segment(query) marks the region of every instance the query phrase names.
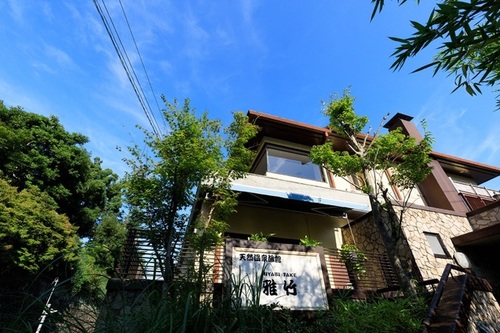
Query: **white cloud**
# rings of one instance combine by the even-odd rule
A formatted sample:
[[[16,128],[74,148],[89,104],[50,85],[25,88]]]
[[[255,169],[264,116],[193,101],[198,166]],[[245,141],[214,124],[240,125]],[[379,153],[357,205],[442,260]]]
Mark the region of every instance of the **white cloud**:
[[[41,14],[42,18],[47,21],[52,21],[55,17],[51,6],[52,2],[40,1],[36,1],[8,0],[9,14],[17,24],[22,25],[33,24],[32,20],[34,16]]]
[[[483,128],[483,132],[484,138],[479,140],[480,144],[476,146],[475,152],[484,163],[488,163],[493,165],[500,166],[500,145],[498,144],[499,136],[500,120],[489,124],[489,127]]]
[[[45,63],[37,61],[35,61],[30,65],[34,68],[50,74],[56,75],[56,71],[48,65]]]
[[[463,99],[469,103],[461,103],[463,96],[451,95],[446,91],[442,89],[438,89],[421,108],[416,118],[420,119],[425,118],[428,125],[428,129],[432,134],[436,140],[434,146],[434,150],[451,155],[496,166],[500,165],[500,147],[498,144],[498,128],[500,128],[500,115],[489,110],[480,110],[474,109],[475,105],[473,99],[478,97],[472,97],[464,96],[473,100]],[[448,86],[443,89],[449,89]]]
[[[71,57],[64,51],[50,45],[45,45],[44,50],[45,54],[50,60],[54,60],[56,63],[56,65],[62,69],[66,70],[70,70],[77,69],[78,67]]]
[[[185,54],[193,61],[197,62],[203,59],[206,55],[210,53],[210,48],[208,43],[209,35],[201,25],[200,26],[199,20],[192,8],[189,6],[183,16],[184,25],[186,36],[186,45]]]
[[[267,49],[264,42],[262,40],[254,23],[254,13],[257,7],[256,3],[258,2],[251,0],[242,0],[241,3],[241,9],[245,31],[245,35],[249,38],[250,42],[253,46],[258,48],[262,51],[266,51]]]
[[[116,88],[118,88],[121,90],[125,89],[126,87],[130,87],[130,82],[121,62],[115,54],[115,58],[110,60],[108,64],[108,71],[111,75],[109,78],[110,84]]]
[[[39,4],[40,8],[40,12],[42,13],[44,17],[47,21],[51,21],[55,19],[55,18],[51,5],[51,3],[47,2],[40,2]]]
[[[16,0],[8,0],[9,5],[10,9],[10,14],[13,19],[19,24],[24,24],[25,22],[25,15],[24,15],[26,7],[26,3]]]

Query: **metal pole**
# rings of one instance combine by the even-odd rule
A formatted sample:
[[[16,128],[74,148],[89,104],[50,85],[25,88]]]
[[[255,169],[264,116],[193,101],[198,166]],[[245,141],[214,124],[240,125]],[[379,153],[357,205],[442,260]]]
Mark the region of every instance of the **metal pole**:
[[[51,308],[50,300],[52,296],[57,284],[58,284],[59,279],[57,276],[52,283],[53,285],[52,289],[47,300],[44,308],[41,315],[39,324],[37,328],[36,333],[40,333],[43,326],[45,320],[48,314],[52,313]]]

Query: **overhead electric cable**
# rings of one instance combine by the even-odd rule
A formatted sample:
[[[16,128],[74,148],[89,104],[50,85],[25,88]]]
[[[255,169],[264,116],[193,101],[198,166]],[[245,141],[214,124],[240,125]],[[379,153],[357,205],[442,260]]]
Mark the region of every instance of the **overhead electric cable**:
[[[138,55],[144,72],[146,76],[148,83],[150,89],[155,101],[157,108],[161,116],[161,109],[160,107],[155,93],[149,76],[144,63],[143,60],[142,56],[139,49],[133,32],[129,23],[129,21],[123,6],[121,0],[119,0],[120,6],[126,22]]]
[[[102,3],[109,19],[109,23],[103,10],[97,0],[94,0],[94,3],[113,45],[118,56],[130,82],[142,108],[150,124],[155,135],[159,138],[161,137],[161,132],[147,100],[145,96],[144,92],[135,72],[114,24],[111,16],[103,0]],[[116,36],[112,33],[114,29]],[[118,38],[118,41],[115,39]]]

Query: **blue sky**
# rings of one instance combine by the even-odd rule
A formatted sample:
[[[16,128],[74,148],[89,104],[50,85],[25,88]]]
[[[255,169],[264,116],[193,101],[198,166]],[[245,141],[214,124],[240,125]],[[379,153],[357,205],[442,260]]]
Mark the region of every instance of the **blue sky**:
[[[454,79],[441,74],[433,78],[430,70],[411,75],[412,70],[426,63],[434,53],[432,49],[411,60],[399,73],[389,70],[395,45],[387,36],[406,37],[412,33],[409,20],[423,21],[428,15],[432,4],[425,2],[418,6],[413,1],[401,7],[389,1],[384,11],[370,23],[371,7],[370,1],[223,0],[215,1],[122,0],[122,4],[146,69],[153,92],[150,88],[118,1],[106,0],[106,5],[141,83],[157,120],[161,120],[156,101],[162,106],[159,96],[163,93],[169,100],[189,97],[193,106],[229,124],[232,111],[245,111],[251,109],[319,126],[326,126],[326,119],[321,113],[321,101],[349,86],[356,99],[356,112],[368,116],[375,128],[386,113],[401,112],[415,117],[416,122],[425,119],[436,140],[433,150],[496,166],[500,166],[500,147],[498,140],[500,112],[495,112],[495,94],[485,89],[483,96],[471,97],[461,90],[451,95]],[[28,111],[48,115],[55,114],[68,131],[86,134],[90,139],[87,149],[104,161],[104,165],[121,174],[125,173],[124,154],[115,148],[142,143],[142,134],[134,126],[138,124],[149,129],[149,123],[141,108],[92,1],[56,1],[0,0],[0,98],[8,105],[21,105]],[[486,184],[500,190],[500,179]]]

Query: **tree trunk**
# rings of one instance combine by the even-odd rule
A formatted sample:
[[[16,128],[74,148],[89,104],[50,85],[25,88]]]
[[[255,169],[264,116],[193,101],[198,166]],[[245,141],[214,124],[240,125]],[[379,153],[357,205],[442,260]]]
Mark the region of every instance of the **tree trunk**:
[[[372,215],[384,243],[389,259],[398,278],[400,285],[404,293],[412,293],[416,292],[415,286],[410,282],[414,278],[408,268],[408,265],[404,265],[401,260],[401,254],[398,253],[397,246],[397,240],[393,235],[391,228],[396,228],[397,226],[392,224],[392,222],[385,220],[391,217],[384,216],[384,209],[381,204],[373,194],[369,195],[372,208]],[[388,214],[392,214],[394,212],[387,212]]]

